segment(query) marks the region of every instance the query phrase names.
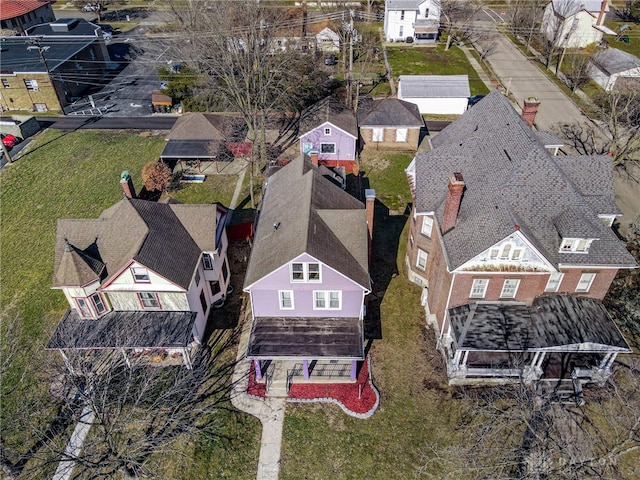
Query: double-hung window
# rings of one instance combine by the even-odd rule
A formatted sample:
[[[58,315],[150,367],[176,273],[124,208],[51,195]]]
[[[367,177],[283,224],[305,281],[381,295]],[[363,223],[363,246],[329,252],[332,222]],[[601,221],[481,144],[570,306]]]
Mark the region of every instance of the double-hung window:
[[[547,292],[557,292],[561,283],[564,273],[558,272],[552,272],[550,275],[544,291]]]
[[[417,250],[416,267],[421,270],[426,270],[427,260],[428,256],[426,252],[420,249]]]
[[[78,297],[74,299],[81,317],[86,318],[90,318],[92,317],[92,313],[86,298]]]
[[[421,234],[426,235],[424,236],[430,237],[431,235],[433,224],[433,218],[432,218],[428,216],[424,216],[421,228]]]
[[[107,311],[107,308],[103,298],[101,294],[96,292],[96,293],[92,294],[90,298],[91,298],[93,304],[98,315],[101,315]]]
[[[501,298],[515,298],[520,281],[519,279],[506,279],[503,284],[503,286],[501,294]]]
[[[372,131],[372,141],[375,142],[382,142],[384,139],[384,129],[382,128],[373,128]]]
[[[289,290],[280,290],[279,293],[279,304],[281,310],[293,310],[294,306],[293,291]]]
[[[470,294],[470,298],[484,298],[485,296],[489,281],[488,279],[474,279],[473,281],[472,288]]]
[[[319,263],[311,263],[295,262],[291,264],[291,282],[321,282],[321,268]]]
[[[143,308],[147,308],[151,309],[156,308],[160,308],[159,300],[156,294],[151,292],[139,292],[138,295],[143,307]]]
[[[205,253],[202,258],[203,268],[206,270],[212,270],[213,268],[213,264],[212,259],[210,254]]]
[[[575,290],[577,292],[587,292],[589,291],[594,280],[596,275],[595,273],[583,273],[580,278],[577,286]]]
[[[337,310],[341,309],[341,291],[314,291],[314,309],[326,309]]]

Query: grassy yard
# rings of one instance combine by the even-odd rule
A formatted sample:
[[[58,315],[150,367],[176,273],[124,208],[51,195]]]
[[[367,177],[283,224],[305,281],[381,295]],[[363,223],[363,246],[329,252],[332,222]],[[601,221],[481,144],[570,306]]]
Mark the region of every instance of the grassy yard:
[[[640,58],[640,38],[637,33],[640,29],[640,25],[635,24],[631,22],[614,21],[609,20],[605,21],[605,25],[614,31],[619,32],[620,27],[627,24],[631,29],[627,31],[630,41],[629,45],[622,41],[618,41],[612,36],[607,36],[606,38],[610,47],[625,51],[634,55]]]
[[[380,300],[381,339],[373,341],[371,352],[374,382],[381,392],[380,408],[369,420],[359,420],[347,416],[334,405],[288,405],[285,420],[281,479],[413,479],[418,469],[427,462],[430,446],[448,444],[457,440],[456,425],[462,404],[453,402],[446,384],[442,362],[434,347],[435,339],[433,331],[426,328],[424,311],[420,304],[421,289],[407,281],[404,260],[408,217],[401,214],[387,216],[377,208],[374,232],[373,274],[375,304]],[[379,201],[392,210],[402,210],[411,199],[403,170],[412,158],[409,154],[377,154],[364,157],[362,166],[370,187],[375,189]]]
[[[44,352],[43,347],[68,305],[61,292],[51,289],[57,218],[95,218],[105,209],[121,199],[123,194],[118,181],[123,170],[130,171],[138,191],[141,186],[141,169],[144,164],[157,159],[166,142],[162,136],[152,137],[128,133],[89,131],[66,133],[49,130],[34,138],[26,153],[14,164],[3,169],[1,174],[2,189],[0,193],[2,212],[0,229],[2,242],[0,269],[2,288],[0,300],[4,309],[12,303],[22,319],[22,339],[24,356],[16,358],[16,363],[49,361],[60,358],[54,352]],[[230,405],[223,412],[221,438],[193,438],[190,444],[195,461],[166,457],[168,466],[180,465],[168,478],[248,478],[255,469],[260,431],[257,420],[234,411]],[[228,206],[237,177],[212,180],[198,186],[188,185],[175,194],[177,198],[198,203],[220,201]],[[1,412],[3,421],[12,414],[17,402],[54,402],[48,393],[50,379],[28,377],[12,395],[3,398]],[[9,432],[3,429],[3,438],[28,448],[33,440],[29,428],[22,431]],[[11,386],[16,373],[11,371],[3,379],[3,392]],[[47,421],[47,415],[40,411],[38,416],[43,423]],[[214,188],[223,186],[217,195]]]
[[[490,92],[469,63],[464,54],[458,47],[454,46],[445,52],[445,45],[439,44],[435,47],[388,46],[387,51],[393,77],[396,78],[400,75],[415,75],[419,74],[432,75],[458,75],[467,74],[469,79],[471,95],[485,94]]]

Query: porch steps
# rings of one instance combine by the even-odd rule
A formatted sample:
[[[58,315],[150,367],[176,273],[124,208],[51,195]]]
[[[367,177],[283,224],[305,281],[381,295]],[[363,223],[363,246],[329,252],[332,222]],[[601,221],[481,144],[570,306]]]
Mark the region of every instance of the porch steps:
[[[549,400],[553,403],[570,404],[574,404],[581,407],[585,403],[583,395],[581,380],[577,379],[542,380],[537,383],[536,394],[540,399]]]

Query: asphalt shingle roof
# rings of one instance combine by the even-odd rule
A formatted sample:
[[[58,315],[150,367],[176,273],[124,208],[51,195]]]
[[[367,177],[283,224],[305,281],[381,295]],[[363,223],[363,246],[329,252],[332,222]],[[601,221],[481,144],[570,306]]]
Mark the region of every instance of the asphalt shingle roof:
[[[591,62],[599,68],[610,75],[623,72],[640,67],[640,58],[637,57],[631,54],[615,48],[609,48],[595,54],[591,59]]]
[[[578,164],[571,167],[569,157],[553,157],[547,152],[535,133],[527,126],[502,94],[496,90],[433,138],[431,151],[418,154],[415,158],[415,203],[418,212],[434,212],[441,225],[449,178],[455,171],[463,174],[465,187],[455,228],[443,235],[450,269],[456,268],[519,229],[552,264],[635,266],[635,261],[611,230],[598,219],[598,214],[615,214],[613,199],[611,164],[606,165],[602,157],[577,157]],[[571,228],[581,238],[594,238],[588,254],[559,253],[561,237],[556,225],[557,219],[575,215]],[[595,171],[581,171],[590,169],[590,158],[595,166]]]
[[[403,98],[451,98],[470,97],[470,92],[468,75],[399,75],[399,87]]]
[[[68,257],[78,251],[86,258],[101,262],[104,266],[107,280],[133,259],[185,289],[188,287],[202,250],[215,251],[216,205],[196,205],[164,204],[136,199],[124,199],[102,213],[98,219],[58,219],[54,271],[54,287],[74,286],[78,280],[76,262],[69,261]],[[68,248],[65,239],[73,248]]]
[[[327,97],[306,109],[301,115],[299,125],[299,132],[300,136],[305,134],[313,130],[326,122],[328,122],[346,132],[357,138],[358,136],[357,122],[354,113],[348,109],[331,97]]]
[[[395,98],[382,99],[374,100],[358,112],[358,123],[360,127],[376,127],[380,126],[403,127],[424,127],[424,122],[422,117],[416,104],[408,102]]]
[[[370,281],[368,269],[368,237],[365,212],[362,203],[322,176],[322,172],[305,157],[301,155],[269,177],[256,229],[256,234],[245,279],[246,288],[303,253],[307,253],[365,288],[370,290]]]

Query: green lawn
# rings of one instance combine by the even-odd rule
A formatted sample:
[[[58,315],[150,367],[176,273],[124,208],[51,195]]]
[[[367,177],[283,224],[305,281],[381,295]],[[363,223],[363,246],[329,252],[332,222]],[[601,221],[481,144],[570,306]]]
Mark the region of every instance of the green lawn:
[[[138,191],[141,186],[141,170],[144,163],[157,160],[166,143],[162,136],[153,137],[128,133],[89,131],[66,133],[48,130],[35,137],[22,158],[2,170],[0,200],[2,207],[0,222],[1,243],[0,274],[3,283],[0,299],[4,310],[11,302],[22,319],[22,339],[24,356],[16,358],[16,365],[59,359],[56,353],[43,351],[43,347],[68,305],[61,291],[51,289],[57,218],[96,218],[106,208],[121,200],[123,195],[119,182],[121,171],[129,170]],[[230,408],[223,411],[223,430],[221,439],[193,438],[193,460],[182,466],[182,460],[167,457],[168,465],[181,464],[180,473],[166,478],[248,478],[247,471],[255,472],[260,431],[257,420],[234,411]],[[188,185],[176,193],[176,197],[199,203],[219,201],[228,205],[237,180],[236,176],[203,183],[199,186]],[[1,419],[9,417],[18,402],[55,402],[48,394],[51,379],[27,377],[20,388],[10,396],[2,398]],[[22,431],[3,431],[2,438],[29,448],[33,440],[31,430],[27,427]],[[11,370],[3,379],[3,392],[10,388],[17,372]],[[41,412],[38,416],[43,423],[47,421],[47,415]],[[224,185],[218,196],[212,187]]]
[[[464,404],[452,401],[443,371],[442,361],[435,349],[435,337],[432,330],[427,330],[424,311],[420,304],[421,289],[407,281],[404,263],[408,218],[403,215],[378,215],[377,209],[374,231],[372,273],[376,298],[381,299],[380,306],[382,340],[374,340],[371,352],[374,382],[381,392],[380,407],[369,420],[360,420],[347,416],[338,407],[331,405],[288,405],[285,419],[281,480],[316,479],[409,479],[416,477],[417,469],[425,464],[430,456],[429,446],[449,444],[459,439],[455,427]],[[390,209],[402,211],[411,198],[404,170],[413,155],[376,152],[363,158],[362,168],[371,188],[376,190],[377,199]],[[438,472],[432,470],[435,479]]]
[[[471,95],[485,94],[489,91],[468,61],[462,50],[455,46],[446,51],[444,44],[439,44],[435,47],[387,46],[387,52],[394,79],[401,75],[456,75],[467,74],[469,79]]]
[[[614,31],[619,33],[619,28],[624,25],[628,25],[631,31],[627,30],[630,41],[629,45],[621,41],[617,41],[614,36],[606,36],[606,39],[609,43],[610,47],[625,51],[634,55],[640,58],[640,37],[638,37],[638,31],[640,27],[632,22],[627,22],[606,20],[605,25]]]

